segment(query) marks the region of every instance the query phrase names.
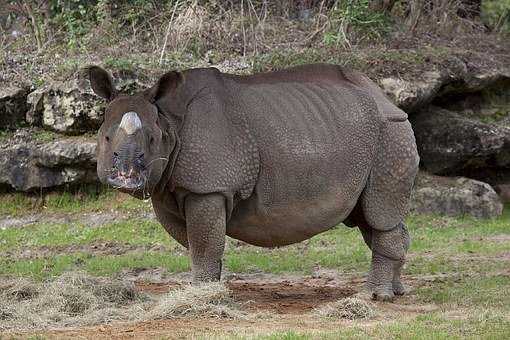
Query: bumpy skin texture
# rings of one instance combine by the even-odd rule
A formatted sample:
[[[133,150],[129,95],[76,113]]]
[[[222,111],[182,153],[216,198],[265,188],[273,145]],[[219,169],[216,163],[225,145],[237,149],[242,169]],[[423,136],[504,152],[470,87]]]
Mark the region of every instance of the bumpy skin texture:
[[[350,226],[358,226],[373,253],[372,266],[368,282],[376,298],[391,300],[395,294],[403,294],[400,272],[409,243],[409,236],[403,223],[419,159],[412,130],[405,114],[391,103],[374,83],[360,73],[344,70],[338,66],[318,64],[298,67],[278,72],[245,76],[224,75],[215,69],[193,69],[171,77],[180,80],[177,85],[154,90],[159,115],[164,118],[168,131],[163,129],[163,135],[173,135],[172,147],[160,155],[170,161],[151,195],[157,217],[172,237],[190,250],[195,281],[219,280],[225,235],[256,245],[268,247],[280,246],[305,240],[342,222]]]
[[[195,282],[214,281],[220,281],[222,262],[221,260],[224,252],[226,227],[225,200],[221,194],[213,194],[203,195],[191,194],[186,197],[186,219],[187,235],[191,255],[192,263],[193,278]]]

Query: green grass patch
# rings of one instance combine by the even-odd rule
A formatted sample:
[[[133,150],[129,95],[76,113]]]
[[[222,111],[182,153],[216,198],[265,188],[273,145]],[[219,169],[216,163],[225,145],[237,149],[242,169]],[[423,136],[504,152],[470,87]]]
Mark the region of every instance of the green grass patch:
[[[309,273],[317,266],[349,272],[366,272],[370,264],[370,251],[364,243],[358,230],[341,226],[299,244],[273,249],[266,249],[248,245],[238,245],[237,241],[230,240],[225,255],[225,266],[231,272],[254,272],[281,273],[286,272]],[[468,220],[474,223],[467,230],[465,225],[436,227],[410,224],[411,235],[422,236],[411,249],[405,273],[416,275],[451,273],[478,273],[499,271],[508,266],[508,261],[497,257],[499,253],[508,251],[508,242],[483,241],[464,239],[467,235],[474,235],[478,227],[478,235],[494,235],[509,234],[510,230],[505,230],[503,223],[493,220],[493,227],[487,227],[475,220]],[[156,221],[137,219],[132,219],[93,228],[80,224],[64,224],[56,225],[46,224],[0,230],[0,250],[14,252],[29,249],[36,251],[40,247],[52,248],[108,242],[115,244],[141,246],[148,248],[155,246],[163,246],[164,252],[159,253],[162,259],[148,261],[148,263],[159,263],[165,258],[183,257],[182,252],[183,248],[174,241]],[[116,273],[127,262],[123,256],[109,258],[107,267],[116,268],[106,272]],[[19,269],[15,266],[8,266],[3,269],[3,274],[16,273]],[[90,267],[91,274],[100,274],[96,267]],[[79,259],[80,255],[69,254],[70,260]],[[36,265],[28,267],[40,272],[40,267]],[[52,267],[61,268],[60,262],[56,262]],[[22,275],[28,274],[27,270],[21,270]],[[49,270],[48,275],[55,274]],[[154,252],[150,257],[156,256]]]
[[[495,276],[481,276],[472,276],[464,278],[460,277],[455,279],[451,278],[443,282],[434,283],[433,287],[423,287],[418,289],[417,293],[424,302],[432,302],[437,304],[446,305],[457,307],[475,307],[479,310],[484,310],[494,308],[510,311],[510,277],[501,275]]]
[[[75,188],[69,191],[55,192],[40,195],[36,194],[29,195],[22,193],[7,193],[0,195],[0,217],[11,216],[22,216],[39,213],[48,214],[67,214],[93,212],[99,212],[107,210],[118,210],[124,212],[128,212],[151,209],[151,203],[148,201],[142,201],[125,194],[101,187],[92,185]]]
[[[343,326],[333,331],[297,331],[293,330],[279,331],[268,334],[253,336],[247,336],[242,334],[226,337],[230,339],[284,340],[328,339],[326,340],[341,339],[413,339],[419,340],[440,339],[506,339],[510,333],[510,320],[498,313],[470,311],[468,315],[458,318],[449,317],[441,313],[426,313],[410,320],[398,320],[388,323],[378,323],[374,325],[365,325],[356,323],[352,326]]]
[[[89,227],[86,223],[36,224],[20,228],[7,228],[0,231],[0,251],[5,252],[4,261],[13,261],[21,251],[32,250],[35,254],[42,246],[45,256],[50,257],[68,247],[70,253],[58,259],[39,259],[31,264],[27,262],[8,265],[1,269],[1,273],[27,275],[33,269],[35,275],[53,275],[81,258],[80,249],[72,247],[103,243],[124,246],[139,246],[145,250],[160,245],[165,252],[155,252],[144,260],[149,264],[160,264],[164,258],[182,257],[183,248],[172,239],[158,222],[139,218],[131,218],[126,220],[107,224],[100,227]],[[454,218],[419,215],[410,216],[407,220],[412,241],[405,273],[415,275],[450,273],[467,273],[471,274],[500,271],[508,265],[508,260],[499,255],[510,252],[510,242],[497,241],[499,236],[504,240],[510,233],[510,209],[506,209],[503,216],[490,220],[479,220],[472,218]],[[254,272],[281,273],[286,272],[309,273],[317,266],[349,272],[366,272],[370,264],[370,251],[364,243],[360,233],[356,228],[347,228],[342,225],[301,243],[274,249],[266,249],[243,244],[230,239],[225,256],[225,265],[231,272]],[[149,203],[109,191],[104,191],[95,196],[90,192],[72,193],[46,196],[42,210],[46,212],[74,213],[110,209],[133,212],[150,209]],[[24,195],[10,194],[0,198],[0,208],[3,214],[26,212],[26,207],[33,202]],[[117,272],[124,264],[131,266],[131,260],[127,260],[122,256],[109,258],[107,266],[115,269],[100,271],[98,266],[89,267],[91,273]],[[42,263],[50,263],[53,270],[45,271],[41,269]]]
[[[85,253],[75,253],[44,258],[15,260],[3,258],[0,259],[0,275],[9,275],[23,277],[28,277],[39,280],[56,277],[67,271],[83,270],[92,275],[101,276],[108,276],[116,274],[124,270],[134,269],[163,268],[170,272],[181,272],[190,270],[189,261],[188,256],[178,255],[175,256],[169,253],[144,251],[117,255],[112,255],[98,256]]]
[[[159,223],[149,220],[133,219],[131,220],[113,223],[99,228],[94,228],[81,224],[42,224],[31,227],[19,228],[8,228],[4,230],[0,230],[0,250],[26,249],[32,247],[53,247],[91,244],[97,242],[114,242],[133,245],[151,245],[162,244],[168,246],[176,245]]]

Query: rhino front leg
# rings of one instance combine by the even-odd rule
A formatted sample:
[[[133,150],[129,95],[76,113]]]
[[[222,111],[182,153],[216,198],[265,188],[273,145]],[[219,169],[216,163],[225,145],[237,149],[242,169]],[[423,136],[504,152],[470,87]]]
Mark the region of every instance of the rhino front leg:
[[[370,237],[372,253],[372,264],[368,279],[368,286],[372,293],[374,299],[385,301],[392,301],[395,295],[404,295],[404,288],[400,280],[401,269],[404,264],[406,254],[410,244],[410,238],[404,223],[399,223],[395,228],[389,231],[378,231],[374,229],[370,230]]]
[[[191,194],[186,197],[185,208],[187,235],[192,264],[193,283],[219,281],[221,276],[222,260],[225,245],[226,219],[225,201],[224,197],[218,194],[199,195]]]

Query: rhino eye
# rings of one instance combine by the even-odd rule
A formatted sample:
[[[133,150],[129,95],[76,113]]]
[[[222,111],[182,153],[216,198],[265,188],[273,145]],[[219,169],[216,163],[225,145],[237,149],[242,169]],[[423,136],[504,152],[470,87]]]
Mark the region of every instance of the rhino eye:
[[[110,142],[110,138],[107,136],[105,136],[105,138],[106,142]]]
[[[154,137],[152,136],[150,136],[150,144],[153,144],[154,140]]]

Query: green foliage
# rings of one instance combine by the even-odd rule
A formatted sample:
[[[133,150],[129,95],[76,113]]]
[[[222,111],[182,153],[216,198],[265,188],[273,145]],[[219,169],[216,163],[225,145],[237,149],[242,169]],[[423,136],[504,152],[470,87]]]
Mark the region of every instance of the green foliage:
[[[106,57],[103,61],[105,66],[110,69],[123,70],[131,70],[135,65],[136,67],[136,61],[132,59],[128,58],[118,57]]]
[[[144,20],[146,19],[146,15],[157,8],[157,1],[137,0],[132,0],[130,1],[124,1],[125,3],[121,6],[125,8],[124,9],[123,14],[121,18],[125,23],[131,26],[138,25],[142,25]]]
[[[495,31],[499,32],[503,32],[510,33],[510,0],[483,0],[482,3],[482,8],[481,13],[482,21],[490,28]]]
[[[367,39],[376,39],[385,36],[391,30],[391,21],[387,14],[379,11],[375,11],[370,8],[370,0],[348,0],[350,1],[337,0],[329,13],[330,28],[324,35],[323,40],[326,45],[350,45],[351,38],[355,38],[359,41]]]
[[[52,0],[50,7],[51,7],[52,19],[53,24],[64,28],[67,36],[67,47],[73,49],[79,47],[81,38],[96,24],[97,10],[90,0]]]
[[[269,53],[256,55],[253,59],[253,72],[260,72],[280,69],[288,67],[312,63],[332,63],[338,65],[350,67],[357,69],[362,69],[366,66],[366,62],[361,56],[350,53],[341,54],[337,51],[330,53],[324,49],[306,49],[297,54],[296,51],[280,50],[275,50]]]

